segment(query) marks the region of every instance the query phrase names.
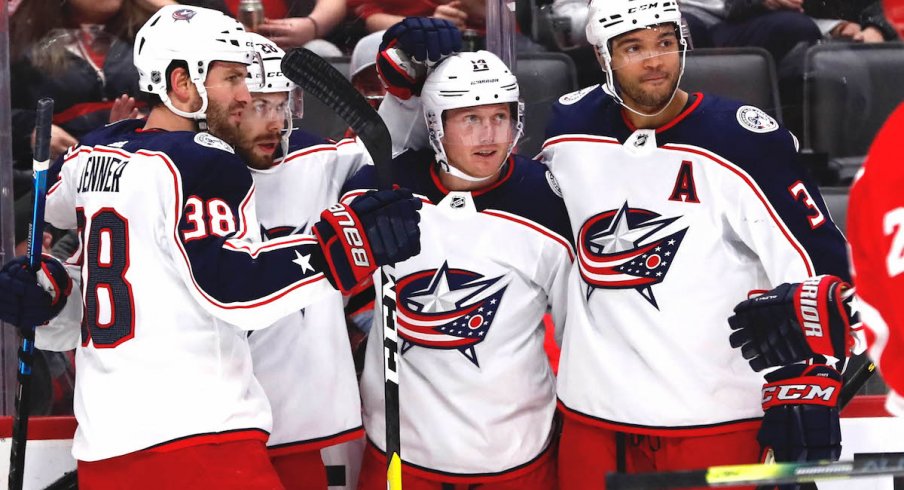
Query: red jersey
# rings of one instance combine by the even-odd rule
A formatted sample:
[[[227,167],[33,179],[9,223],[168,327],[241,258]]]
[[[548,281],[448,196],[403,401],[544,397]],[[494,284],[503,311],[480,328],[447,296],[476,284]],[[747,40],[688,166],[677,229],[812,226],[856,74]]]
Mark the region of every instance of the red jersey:
[[[904,291],[904,192],[904,167],[901,162],[900,143],[897,139],[904,136],[904,105],[901,105],[892,115],[876,137],[866,161],[851,189],[848,216],[848,233],[856,291],[860,304],[861,318],[866,328],[871,358],[876,361],[887,383],[894,392],[904,393],[904,305],[899,300]],[[893,413],[904,415],[904,403],[893,392],[886,407]]]

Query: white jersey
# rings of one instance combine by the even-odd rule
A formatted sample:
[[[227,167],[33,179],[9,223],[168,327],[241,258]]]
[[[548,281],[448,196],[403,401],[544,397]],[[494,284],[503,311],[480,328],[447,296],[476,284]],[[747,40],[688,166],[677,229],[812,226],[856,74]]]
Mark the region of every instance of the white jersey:
[[[409,152],[392,161],[397,183],[424,199],[421,215],[421,254],[394,266],[398,333],[402,340],[399,374],[401,442],[405,471],[424,472],[429,479],[451,475],[478,478],[502,474],[540,458],[549,444],[555,407],[554,377],[543,347],[544,333],[542,317],[551,304],[556,322],[564,321],[565,291],[573,254],[564,206],[547,181],[545,167],[534,161],[515,156],[499,184],[475,193],[445,191],[432,166],[433,152]],[[382,320],[377,314],[368,342],[361,384],[366,431],[371,442],[385,452],[384,390]],[[373,167],[365,168],[348,183],[344,202],[375,186]],[[383,309],[378,291],[375,311]]]
[[[323,299],[285,317],[269,328],[253,332],[249,337],[255,372],[269,399],[273,415],[273,428],[267,445],[272,451],[314,450],[363,435],[360,398],[346,327],[342,294],[331,290]],[[343,184],[364,164],[367,154],[355,140],[345,140],[332,145],[312,135],[297,130],[292,133],[288,155],[269,170],[251,170],[258,194],[257,207],[259,220],[268,238],[278,238],[293,234],[308,233],[324,209],[338,201]]]
[[[761,110],[701,94],[692,95],[688,107],[673,122],[656,131],[630,129],[620,107],[597,86],[562,97],[554,109],[542,155],[560,185],[569,213],[578,256],[570,281],[569,308],[560,363],[558,396],[567,414],[596,425],[636,433],[691,435],[739,430],[739,424],[754,426],[762,416],[760,390],[764,381],[729,343],[730,328],[726,319],[751,290],[768,290],[784,282],[797,282],[821,272],[848,277],[844,239],[829,216],[821,197],[798,163],[795,138]]]
[[[101,129],[84,137],[53,170],[60,176],[48,192],[46,219],[60,229],[79,229],[83,249],[72,260],[80,266],[81,297],[73,292],[70,302],[83,304],[84,312],[76,356],[77,378],[74,407],[78,425],[72,453],[78,460],[95,461],[153,447],[163,449],[201,443],[250,438],[265,440],[271,425],[269,406],[261,386],[253,376],[247,330],[262,328],[334,291],[323,274],[302,262],[319,247],[312,236],[291,236],[262,243],[256,213],[252,180],[247,168],[226,143],[206,133],[141,131],[142,121],[128,120]],[[40,330],[37,342],[40,348],[72,349],[58,338],[45,338]]]

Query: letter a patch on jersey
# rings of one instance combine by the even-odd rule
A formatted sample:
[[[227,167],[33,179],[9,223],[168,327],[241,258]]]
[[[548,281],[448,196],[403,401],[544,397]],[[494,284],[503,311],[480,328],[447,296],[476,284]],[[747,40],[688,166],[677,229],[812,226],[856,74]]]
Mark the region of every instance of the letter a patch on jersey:
[[[669,198],[672,201],[694,203],[700,203],[693,176],[693,165],[691,161],[686,160],[681,163],[673,190]]]

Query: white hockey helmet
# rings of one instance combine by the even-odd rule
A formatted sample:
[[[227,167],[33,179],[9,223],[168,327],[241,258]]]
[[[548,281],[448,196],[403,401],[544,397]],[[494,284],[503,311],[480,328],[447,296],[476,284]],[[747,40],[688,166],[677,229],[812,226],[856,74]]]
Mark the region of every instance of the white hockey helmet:
[[[486,180],[492,177],[474,177],[449,164],[443,142],[443,138],[445,134],[442,115],[445,110],[485,105],[507,103],[513,105],[512,118],[515,123],[506,155],[500,166],[506,162],[523,131],[523,119],[524,105],[520,100],[520,93],[517,80],[506,65],[493,53],[481,50],[476,52],[462,52],[449,57],[436,66],[428,76],[421,91],[421,99],[429,135],[429,141],[436,155],[436,160],[442,170],[464,180],[475,182]]]
[[[157,95],[168,108],[180,116],[197,120],[205,120],[208,102],[207,93],[204,84],[212,61],[234,62],[250,65],[254,58],[254,52],[244,29],[240,23],[218,11],[204,8],[181,5],[168,5],[159,9],[138,31],[134,45],[134,63],[139,75],[139,86],[142,91]],[[173,107],[167,93],[167,70],[174,61],[183,61],[187,64],[188,72],[202,100],[201,108],[194,112],[186,112]]]
[[[253,93],[287,93],[287,99],[285,109],[286,122],[281,137],[282,154],[286,155],[288,151],[289,138],[293,130],[293,119],[303,117],[303,90],[282,73],[281,64],[285,52],[272,41],[258,33],[248,33],[249,38],[257,55],[254,63],[249,67],[247,81],[249,92]],[[257,111],[258,109],[253,101],[251,111]]]
[[[679,82],[684,70],[689,36],[679,10],[677,0],[591,0],[589,4],[588,20],[586,28],[587,39],[595,47],[607,78],[603,88],[623,106],[635,112],[635,110],[625,105],[616,82],[612,65],[611,41],[621,35],[639,29],[651,27],[670,22],[675,25],[680,47],[680,63]]]

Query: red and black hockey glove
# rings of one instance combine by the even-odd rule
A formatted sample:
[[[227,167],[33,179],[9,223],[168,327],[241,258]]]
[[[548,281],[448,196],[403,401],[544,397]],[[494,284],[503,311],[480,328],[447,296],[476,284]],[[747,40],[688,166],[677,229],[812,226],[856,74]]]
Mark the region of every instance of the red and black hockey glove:
[[[834,368],[824,365],[810,365],[797,364],[781,368],[767,375],[762,392],[762,404],[765,414],[757,438],[764,454],[771,449],[777,462],[801,462],[839,459],[842,447],[838,405],[842,382],[842,375]],[[795,484],[779,488],[795,488]]]
[[[851,324],[857,321],[850,316],[849,297],[842,297],[851,286],[836,276],[824,275],[810,278],[801,283],[785,283],[766,293],[739,303],[728,321],[734,331],[730,337],[731,346],[739,349],[754,371],[785,365],[811,358],[817,355],[830,356],[843,361],[852,347]]]
[[[384,34],[377,58],[377,67],[378,73],[388,92],[403,100],[407,100],[413,95],[419,95],[427,74],[427,67],[436,64],[446,57],[461,51],[461,32],[447,20],[428,17],[408,17],[400,22],[390,27]]]
[[[321,220],[314,225],[314,231],[323,252],[322,256],[316,255],[312,258],[334,286],[343,293],[347,293],[363,280],[371,275],[378,266],[400,262],[420,252],[419,210],[423,203],[409,191],[404,189],[393,190],[370,191],[357,198],[349,205],[337,203],[321,213]]]
[[[42,255],[41,270],[37,275],[28,268],[26,256],[17,257],[0,267],[0,320],[22,328],[44,324],[57,315],[65,305],[72,288],[72,282],[62,263],[48,255]]]

